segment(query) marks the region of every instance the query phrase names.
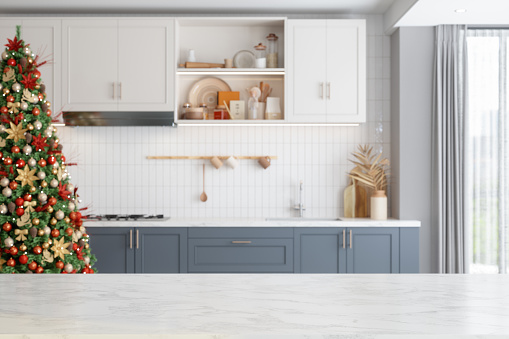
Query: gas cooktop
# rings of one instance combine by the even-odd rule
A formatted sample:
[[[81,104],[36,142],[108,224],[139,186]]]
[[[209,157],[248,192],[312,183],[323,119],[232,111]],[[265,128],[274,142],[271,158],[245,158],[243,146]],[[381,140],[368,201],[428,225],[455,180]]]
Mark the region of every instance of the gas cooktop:
[[[154,215],[138,214],[100,214],[98,215],[91,215],[87,216],[87,220],[118,221],[124,220],[127,221],[139,221],[144,220],[161,221],[165,221],[170,219],[170,217],[166,217],[161,214]]]

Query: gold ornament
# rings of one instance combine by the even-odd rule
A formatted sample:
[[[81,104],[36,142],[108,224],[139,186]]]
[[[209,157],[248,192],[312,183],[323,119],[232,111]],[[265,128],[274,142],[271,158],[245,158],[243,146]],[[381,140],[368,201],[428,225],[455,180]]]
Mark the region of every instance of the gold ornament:
[[[39,235],[37,236],[44,236],[45,232],[43,231],[45,230],[39,229],[37,234]]]
[[[7,72],[3,74],[3,80],[4,82],[8,82],[15,79],[16,75],[15,74],[15,70],[12,68],[10,68]]]
[[[3,91],[4,94],[6,95],[10,93],[10,90],[8,88],[4,88]]]
[[[28,213],[30,213],[34,211],[34,207],[38,204],[37,203],[36,201],[24,201],[23,205]]]
[[[5,147],[6,145],[6,140],[0,137],[0,147]]]
[[[65,170],[66,169],[66,165],[64,164],[62,164],[61,167],[62,170]]]
[[[66,223],[70,223],[70,218],[66,216],[64,219],[64,220]]]
[[[46,242],[45,243],[44,242],[42,246],[44,249],[48,249],[49,248],[49,244]]]
[[[30,123],[27,125],[27,129],[30,131],[33,131],[34,130],[34,126]]]
[[[33,185],[31,188],[30,186],[29,192],[31,193],[35,193],[36,191],[36,189]]]
[[[54,258],[61,257],[62,261],[65,257],[63,256],[66,254],[70,254],[70,253],[67,249],[70,243],[64,243],[64,237],[63,237],[59,240],[55,240],[54,243],[53,247],[51,247],[51,249],[54,253]]]
[[[7,102],[7,107],[11,113],[18,113],[19,111],[18,109],[20,106],[21,105],[20,102]]]
[[[41,88],[39,84],[37,84],[34,88],[38,90]]]
[[[15,143],[22,139],[26,140],[24,133],[28,130],[27,129],[23,129],[22,122],[21,122],[17,125],[13,124],[15,123],[10,122],[10,128],[5,130],[9,135],[6,139],[13,139]]]
[[[49,245],[52,245],[53,243],[52,239],[48,239],[48,241],[47,241]]]
[[[54,142],[58,144],[59,142],[59,138],[55,138],[54,141]],[[55,131],[56,134],[56,127],[54,127]]]
[[[25,168],[23,170],[19,169],[17,169],[18,174],[19,174],[17,178],[14,180],[20,181],[23,187],[24,186],[28,184],[29,186],[33,186],[33,182],[34,180],[38,180],[38,177],[34,175],[36,171],[36,169],[34,169],[30,170],[29,166],[25,164]]]
[[[40,220],[38,218],[35,218],[32,220],[32,224],[36,226],[40,224]]]
[[[48,184],[46,181],[42,181],[41,184],[42,187],[45,188],[49,185]]]
[[[43,252],[43,261],[45,261],[51,263],[55,260],[54,259],[50,252],[46,249]]]
[[[52,172],[53,175],[57,175],[58,171],[55,167],[54,169],[53,167]]]
[[[50,220],[50,224],[52,225],[56,225],[57,223],[57,219],[53,218]]]
[[[51,106],[51,102],[50,101],[46,101],[47,107],[50,108]],[[56,128],[54,128],[55,133],[56,132]]]
[[[89,244],[88,243],[84,245],[85,250],[86,249],[89,249]]]
[[[22,251],[26,251],[27,250],[27,246],[24,244],[22,244],[19,249]]]
[[[0,257],[0,273],[2,270],[3,263],[4,265],[7,261],[4,259]]]
[[[53,213],[54,210],[52,206],[48,206],[47,211],[49,213]]]
[[[33,63],[33,59],[30,57],[29,56],[28,61],[29,63]]]
[[[27,240],[26,235],[28,235],[28,229],[22,229],[24,230],[16,229],[15,230],[15,235],[17,235],[16,240],[21,241]]]

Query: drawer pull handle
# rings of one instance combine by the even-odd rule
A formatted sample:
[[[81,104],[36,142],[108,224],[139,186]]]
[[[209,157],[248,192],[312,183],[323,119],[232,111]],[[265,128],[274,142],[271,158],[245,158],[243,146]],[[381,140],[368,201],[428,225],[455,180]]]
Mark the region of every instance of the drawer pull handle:
[[[343,230],[343,242],[342,246],[344,250],[345,249],[346,239],[346,230]]]
[[[132,230],[130,230],[129,233],[129,248],[132,249],[132,237],[133,233],[132,235]]]
[[[350,238],[349,241],[350,239],[349,244],[349,248],[352,248],[352,230],[350,230],[349,233]]]
[[[251,244],[251,241],[233,241],[230,243],[235,244]]]
[[[136,230],[136,249],[139,249],[139,230]]]

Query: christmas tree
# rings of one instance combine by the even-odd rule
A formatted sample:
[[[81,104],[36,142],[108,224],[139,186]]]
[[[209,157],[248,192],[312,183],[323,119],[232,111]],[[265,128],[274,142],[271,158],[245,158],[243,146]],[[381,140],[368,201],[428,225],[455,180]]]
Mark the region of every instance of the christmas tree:
[[[81,214],[78,209],[76,189],[69,181],[65,156],[56,134],[57,130],[52,124],[50,102],[46,100],[45,86],[42,82],[38,68],[44,64],[31,50],[29,45],[20,39],[20,27],[18,26],[13,40],[8,39],[7,47],[1,56],[0,109],[0,226],[0,273],[95,273],[91,266],[95,261],[88,244],[88,236],[84,227]]]

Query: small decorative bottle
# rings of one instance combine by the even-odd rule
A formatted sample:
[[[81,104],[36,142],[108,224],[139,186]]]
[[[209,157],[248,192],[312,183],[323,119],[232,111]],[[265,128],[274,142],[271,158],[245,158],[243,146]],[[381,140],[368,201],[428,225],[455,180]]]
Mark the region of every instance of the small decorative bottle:
[[[266,68],[266,46],[261,43],[257,44],[259,45],[254,46],[255,51],[256,63],[256,68]]]
[[[266,67],[269,68],[277,68],[278,66],[278,51],[277,44],[278,38],[274,33],[270,33],[266,38],[267,38],[267,46]]]

